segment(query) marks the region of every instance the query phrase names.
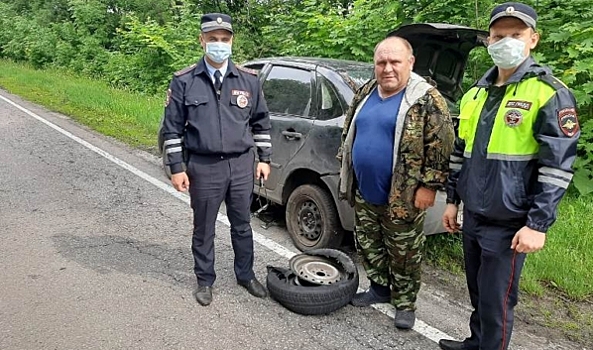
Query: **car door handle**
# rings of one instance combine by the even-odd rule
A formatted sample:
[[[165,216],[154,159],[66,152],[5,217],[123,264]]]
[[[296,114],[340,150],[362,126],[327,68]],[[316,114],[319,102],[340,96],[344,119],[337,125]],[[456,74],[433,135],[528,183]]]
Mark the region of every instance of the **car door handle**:
[[[303,135],[300,133],[292,131],[282,131],[282,135],[288,140],[297,140],[301,139]]]

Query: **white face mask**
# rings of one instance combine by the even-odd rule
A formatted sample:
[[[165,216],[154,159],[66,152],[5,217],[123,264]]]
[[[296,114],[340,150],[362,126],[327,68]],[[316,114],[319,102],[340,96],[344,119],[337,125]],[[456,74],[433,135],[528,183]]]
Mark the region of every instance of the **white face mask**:
[[[232,52],[231,45],[227,43],[219,42],[207,42],[206,45],[206,55],[213,61],[217,63],[223,63],[227,59],[228,59]]]
[[[523,41],[509,37],[505,37],[497,42],[488,46],[488,51],[495,65],[503,69],[509,69],[514,68],[521,64],[526,57],[524,53],[525,45]]]

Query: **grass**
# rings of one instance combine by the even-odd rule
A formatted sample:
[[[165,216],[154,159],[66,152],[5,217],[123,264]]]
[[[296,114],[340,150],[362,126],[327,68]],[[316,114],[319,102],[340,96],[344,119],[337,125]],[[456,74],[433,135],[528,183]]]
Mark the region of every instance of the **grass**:
[[[433,266],[446,269],[457,274],[463,274],[463,255],[461,234],[439,234],[427,236],[425,255],[426,261]]]
[[[593,297],[593,228],[591,224],[593,219],[593,196],[580,197],[572,196],[566,196],[561,203],[557,221],[551,229],[547,236],[545,248],[539,252],[528,256],[525,264],[522,283],[523,289],[527,292],[541,296],[545,287],[559,291],[572,300],[582,301]]]
[[[28,66],[0,59],[0,87],[12,93],[50,109],[67,115],[97,131],[133,146],[154,152],[156,148],[156,136],[163,110],[164,92],[161,98],[143,95],[115,89],[103,82],[75,76],[59,70],[36,70]],[[548,234],[545,250],[529,255],[522,276],[522,290],[534,296],[542,296],[547,290],[575,301],[590,300],[593,296],[593,231],[590,224],[593,219],[593,196],[584,197],[566,196],[561,203],[557,222]],[[463,272],[461,242],[459,235],[434,235],[428,237],[426,259],[428,263],[459,273]]]
[[[6,60],[0,60],[0,87],[12,93],[52,110],[69,116],[75,120],[101,133],[133,146],[148,150],[155,150],[157,130],[163,112],[164,92],[162,99],[112,88],[106,83],[76,76],[60,70],[36,70],[28,66],[11,62]]]

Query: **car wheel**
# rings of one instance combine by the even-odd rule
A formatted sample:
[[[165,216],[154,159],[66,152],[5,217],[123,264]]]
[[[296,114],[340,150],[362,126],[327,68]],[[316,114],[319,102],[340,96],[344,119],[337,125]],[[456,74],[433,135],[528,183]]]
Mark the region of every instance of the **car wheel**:
[[[332,248],[339,247],[343,234],[337,211],[331,196],[327,191],[316,185],[301,185],[294,190],[289,197],[286,207],[286,222],[287,228],[295,245],[299,250],[304,251],[311,249],[324,248]]]
[[[344,277],[332,284],[323,284],[313,283],[301,278],[290,268],[284,268],[268,266],[267,287],[272,298],[288,309],[296,313],[306,315],[313,315],[328,314],[348,304],[357,291],[359,283],[358,272],[355,265],[350,258],[344,253],[334,249],[316,249],[294,256],[291,262],[296,260],[305,261],[310,265],[315,264],[316,258],[321,265],[331,264]],[[303,266],[297,262],[296,266]]]

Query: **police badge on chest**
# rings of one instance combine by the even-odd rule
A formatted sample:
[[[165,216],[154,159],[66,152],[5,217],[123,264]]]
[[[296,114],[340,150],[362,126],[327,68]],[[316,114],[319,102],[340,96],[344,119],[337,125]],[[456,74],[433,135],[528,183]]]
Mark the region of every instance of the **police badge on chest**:
[[[504,118],[505,124],[509,127],[513,128],[518,126],[522,124],[524,118],[523,113],[521,110],[528,111],[532,108],[532,102],[520,100],[510,100],[506,103],[505,107],[510,109],[505,113]]]
[[[523,115],[522,114],[519,110],[515,109],[510,109],[505,113],[504,118],[505,124],[509,127],[513,128],[518,126],[522,123],[523,119]]]
[[[231,94],[233,97],[233,101],[236,97],[236,104],[239,108],[243,109],[249,105],[249,98],[251,94],[247,91],[239,90],[233,90],[232,89]]]

